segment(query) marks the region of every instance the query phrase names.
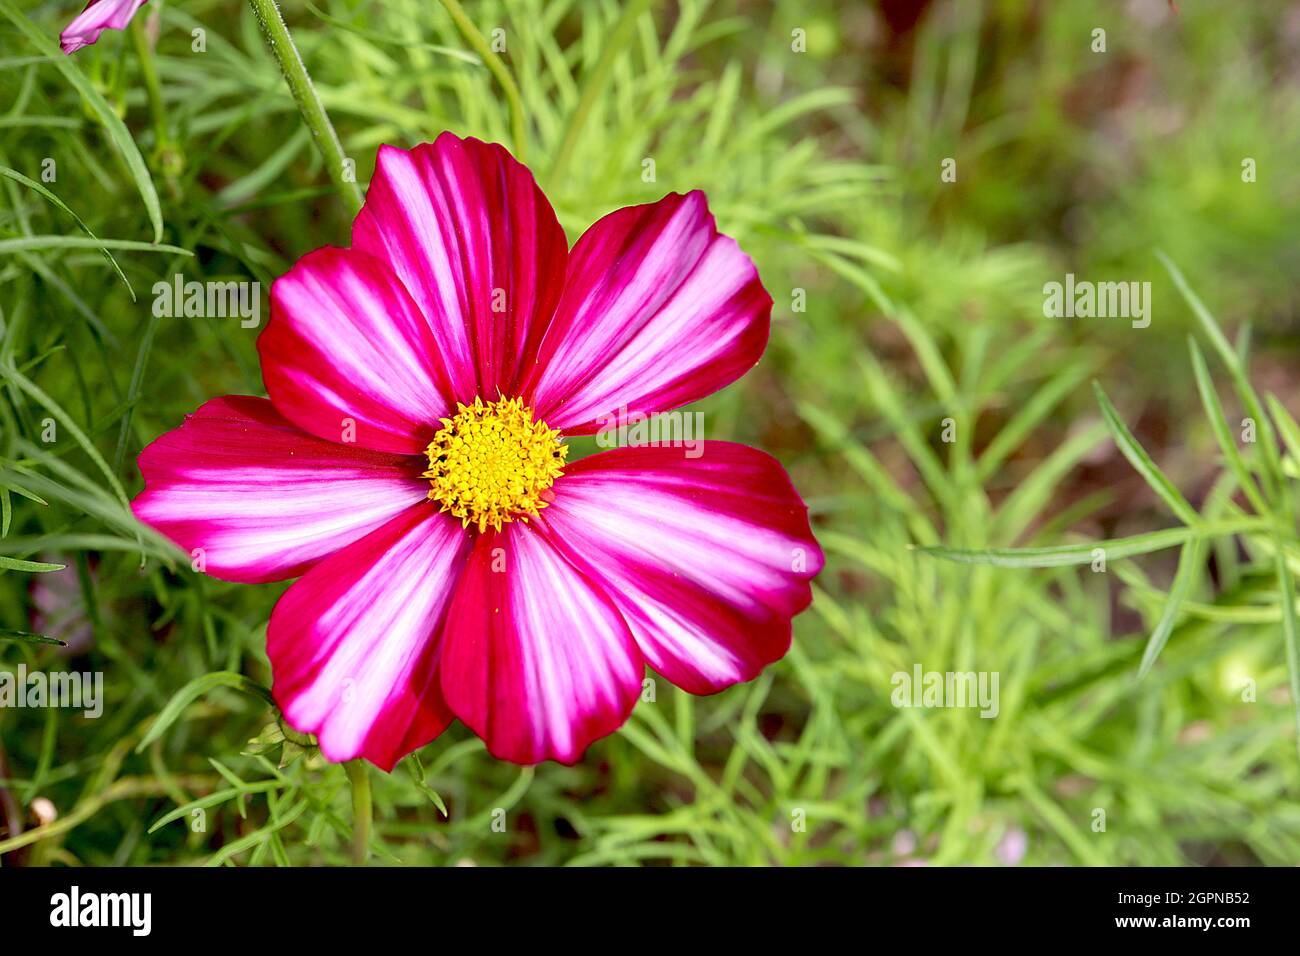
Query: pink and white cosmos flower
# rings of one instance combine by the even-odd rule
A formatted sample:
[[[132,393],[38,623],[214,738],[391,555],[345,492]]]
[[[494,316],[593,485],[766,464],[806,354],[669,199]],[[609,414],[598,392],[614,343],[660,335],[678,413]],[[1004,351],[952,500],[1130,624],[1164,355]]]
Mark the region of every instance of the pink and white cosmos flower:
[[[95,43],[104,29],[124,29],[136,12],[148,0],[91,0],[82,12],[60,33],[60,47],[65,54],[71,54],[85,46]]]
[[[657,414],[726,387],[757,362],[766,344],[772,303],[750,259],[717,228],[700,191],[618,210],[595,223],[570,250],[556,216],[528,170],[500,146],[447,134],[410,151],[384,146],[349,249],[326,247],[301,258],[272,288],[270,320],[258,343],[268,399],[238,396],[213,399],[139,455],[146,488],[134,501],[135,514],[189,551],[202,548],[208,574],[242,583],[299,577],[276,605],[267,630],[275,697],[292,726],[316,735],[324,755],[337,762],[363,756],[385,770],[459,718],[500,758],[520,763],[577,761],[591,742],[621,727],[639,698],[646,666],[693,694],[708,694],[753,677],[790,647],[792,618],[811,602],[810,581],[824,564],[803,503],[777,460],[744,445],[709,440],[693,459],[679,447],[621,447],[568,463],[562,436],[593,435],[611,412]]]

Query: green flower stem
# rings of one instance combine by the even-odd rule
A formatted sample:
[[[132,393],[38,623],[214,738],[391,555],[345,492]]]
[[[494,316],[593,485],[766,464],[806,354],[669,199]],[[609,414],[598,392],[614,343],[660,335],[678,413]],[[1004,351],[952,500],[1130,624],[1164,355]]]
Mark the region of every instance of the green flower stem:
[[[154,127],[157,148],[160,154],[165,150],[171,148],[171,140],[168,129],[165,107],[154,57],[154,52],[149,42],[144,22],[146,17],[135,17],[130,24],[129,30],[134,47],[137,56]]]
[[[352,852],[353,864],[359,866],[364,865],[367,859],[372,820],[372,801],[369,775],[363,760],[357,759],[343,764],[351,787],[353,815],[353,831]]]
[[[363,200],[362,194],[356,182],[346,180],[344,174],[346,157],[337,134],[322,104],[279,10],[276,0],[250,0],[272,53],[276,57],[285,80],[323,158],[331,178],[350,205],[353,213],[360,210]]]
[[[514,156],[521,162],[525,160],[526,140],[525,114],[518,87],[509,71],[501,60],[492,50],[483,36],[457,0],[441,0],[460,32],[499,83],[506,98],[510,114]]]

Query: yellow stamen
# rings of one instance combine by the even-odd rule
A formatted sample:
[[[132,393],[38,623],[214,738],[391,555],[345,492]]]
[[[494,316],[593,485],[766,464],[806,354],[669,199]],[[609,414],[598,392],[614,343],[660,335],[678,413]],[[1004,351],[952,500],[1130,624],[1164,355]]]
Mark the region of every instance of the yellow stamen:
[[[568,449],[557,430],[550,429],[544,422],[534,420],[532,409],[523,405],[521,398],[486,403],[476,397],[472,406],[457,403],[457,415],[441,420],[443,426],[426,449],[431,469],[424,473],[432,485],[427,497],[442,504],[441,510],[461,519],[463,528],[475,523],[480,533],[491,527],[499,532],[503,523],[535,517],[548,504],[542,497],[562,472]]]

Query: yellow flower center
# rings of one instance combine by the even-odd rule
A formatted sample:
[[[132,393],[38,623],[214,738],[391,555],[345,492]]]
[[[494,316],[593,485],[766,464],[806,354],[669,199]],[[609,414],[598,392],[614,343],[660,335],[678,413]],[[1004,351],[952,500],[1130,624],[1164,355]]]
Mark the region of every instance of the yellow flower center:
[[[490,526],[499,532],[503,523],[538,515],[539,510],[547,506],[543,496],[562,472],[568,450],[557,430],[550,429],[544,422],[534,420],[532,409],[515,399],[485,403],[478,397],[470,407],[457,402],[457,415],[440,420],[444,427],[437,432],[426,451],[431,468],[423,474],[432,484],[427,497],[442,504],[441,511],[461,519],[463,528],[475,523],[481,533]]]

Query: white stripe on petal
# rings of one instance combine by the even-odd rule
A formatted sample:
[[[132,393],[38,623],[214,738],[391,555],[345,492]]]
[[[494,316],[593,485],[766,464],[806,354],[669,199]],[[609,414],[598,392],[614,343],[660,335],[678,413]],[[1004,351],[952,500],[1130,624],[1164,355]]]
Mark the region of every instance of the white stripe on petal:
[[[468,404],[477,395],[489,400],[516,395],[520,370],[531,366],[562,289],[568,251],[566,237],[531,173],[502,147],[445,132],[432,143],[408,151],[382,145],[364,207],[353,225],[353,246],[384,260],[402,281],[427,318],[447,366],[453,397]]]
[[[278,410],[298,426],[326,440],[405,454],[420,454],[439,426],[438,422],[451,408],[440,349],[422,314],[397,277],[382,262],[359,252],[326,247],[304,257],[271,287],[272,318],[258,342],[266,388]]]
[[[592,741],[611,732],[627,719],[640,689],[644,665],[627,626],[607,596],[573,566],[535,526],[517,522],[506,525],[501,533],[481,536],[459,588],[447,624],[442,671],[443,690],[454,713],[484,739],[492,754],[521,764],[550,759],[574,763]]]
[[[673,194],[654,204],[622,208],[598,221],[579,240],[571,253],[565,291],[525,392],[541,418],[557,428],[577,435],[596,431],[612,414],[665,412],[727,386],[756,363],[766,344],[771,303],[752,263],[732,239],[718,233],[701,192]]]
[[[614,599],[651,666],[688,691],[704,694],[752,677],[788,649],[791,618],[810,603],[809,581],[822,568],[822,554],[808,526],[806,509],[776,460],[744,445],[705,441],[701,459],[687,459],[680,448],[620,449],[588,457],[570,466],[554,486],[555,499],[541,520]]]
[[[231,581],[260,582],[296,576],[316,561],[363,536],[428,495],[428,481],[419,476],[425,460],[367,451],[326,442],[304,433],[282,418],[264,398],[232,397],[210,401],[178,429],[163,435],[142,452],[139,462],[147,487],[133,502],[134,513],[189,552],[200,570]]]
[[[363,756],[387,770],[402,756],[436,736],[450,720],[437,681],[439,631],[468,548],[468,537],[458,524],[425,504],[415,506],[375,532],[316,566],[286,592],[276,607],[268,627],[268,651],[274,672],[274,693],[287,718],[298,729],[318,735],[323,754],[336,762]]]

